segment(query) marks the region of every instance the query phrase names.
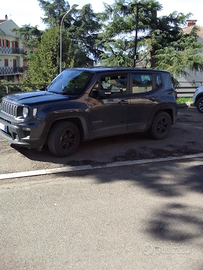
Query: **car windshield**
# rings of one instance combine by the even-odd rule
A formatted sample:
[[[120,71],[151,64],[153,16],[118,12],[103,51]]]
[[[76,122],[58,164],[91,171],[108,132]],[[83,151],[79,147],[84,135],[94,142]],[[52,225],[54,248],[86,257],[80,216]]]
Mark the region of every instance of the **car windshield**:
[[[91,73],[86,71],[80,70],[66,69],[68,70],[65,70],[61,73],[48,85],[47,90],[47,91],[66,95],[76,95],[81,94],[92,76],[92,74]]]

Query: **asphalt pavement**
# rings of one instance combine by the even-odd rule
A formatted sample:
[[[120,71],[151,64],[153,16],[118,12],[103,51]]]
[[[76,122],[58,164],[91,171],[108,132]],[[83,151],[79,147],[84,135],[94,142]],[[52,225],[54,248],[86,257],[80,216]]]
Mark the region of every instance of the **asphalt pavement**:
[[[0,254],[1,258],[0,265],[0,270],[65,270],[69,269],[82,270],[99,269],[118,270],[130,269],[143,270],[203,270],[202,248],[203,244],[203,184],[202,180],[203,168],[202,158],[183,161],[158,162],[156,163],[95,170],[36,177],[22,178],[0,181]]]
[[[169,138],[161,141],[153,141],[145,134],[132,134],[101,139],[82,143],[76,153],[70,157],[64,158],[58,158],[51,155],[45,146],[41,152],[11,146],[5,140],[1,139],[0,144],[0,175],[12,173],[20,173],[25,171],[48,170],[59,169],[58,173],[46,175],[5,179],[0,180],[0,270],[65,270],[69,269],[82,270],[99,269],[120,270],[203,270],[202,252],[203,244],[203,183],[202,179],[203,169],[203,130],[202,115],[194,108],[181,108],[178,113],[178,122],[173,127]],[[87,170],[82,169],[74,172],[62,170],[68,168],[83,168],[89,166]]]

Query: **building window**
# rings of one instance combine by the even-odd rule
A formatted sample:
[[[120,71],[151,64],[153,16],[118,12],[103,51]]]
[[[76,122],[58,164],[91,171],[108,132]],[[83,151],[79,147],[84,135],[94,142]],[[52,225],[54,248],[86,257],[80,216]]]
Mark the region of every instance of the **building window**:
[[[16,59],[13,59],[13,67],[16,68]]]
[[[4,66],[7,67],[8,67],[8,59],[4,59]]]
[[[3,40],[3,46],[6,47],[10,47],[10,41],[8,40]]]
[[[18,48],[18,42],[16,41],[12,41],[12,48]]]

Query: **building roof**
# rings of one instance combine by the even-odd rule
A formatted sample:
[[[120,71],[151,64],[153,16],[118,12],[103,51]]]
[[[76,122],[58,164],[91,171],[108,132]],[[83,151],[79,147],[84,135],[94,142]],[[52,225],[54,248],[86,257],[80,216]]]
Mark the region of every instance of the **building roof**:
[[[200,38],[203,38],[203,26],[201,26],[196,25],[197,26],[198,26],[199,30],[198,29],[197,33]],[[189,34],[194,26],[195,25],[192,26],[191,26],[183,28],[183,32],[187,34]]]
[[[17,37],[17,36],[12,30],[12,29],[17,28],[19,28],[17,24],[12,20],[0,20],[0,29],[1,33],[3,32],[4,34],[9,36],[13,36]]]

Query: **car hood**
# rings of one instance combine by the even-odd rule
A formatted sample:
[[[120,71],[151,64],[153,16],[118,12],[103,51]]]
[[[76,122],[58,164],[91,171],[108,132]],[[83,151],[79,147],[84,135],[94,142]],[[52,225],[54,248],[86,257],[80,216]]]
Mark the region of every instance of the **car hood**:
[[[9,95],[4,98],[4,100],[15,102],[22,104],[30,105],[31,104],[43,103],[53,101],[57,101],[67,99],[69,99],[69,96],[65,95],[62,95],[46,91],[33,91],[35,92],[30,92],[20,93]]]

